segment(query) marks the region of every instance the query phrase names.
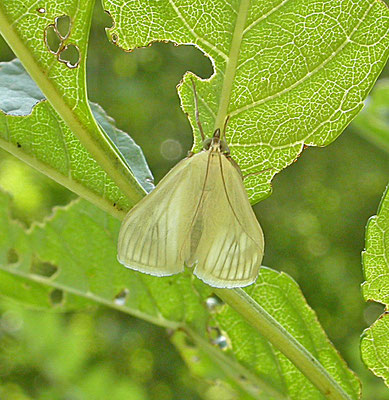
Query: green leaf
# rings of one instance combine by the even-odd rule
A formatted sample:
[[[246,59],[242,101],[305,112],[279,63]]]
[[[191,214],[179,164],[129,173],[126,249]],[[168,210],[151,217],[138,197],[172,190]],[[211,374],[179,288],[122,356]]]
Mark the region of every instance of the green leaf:
[[[76,193],[98,205],[109,212],[113,213],[130,208],[129,202],[114,183],[101,168],[85,149],[50,105],[38,88],[28,75],[19,61],[15,60],[7,63],[0,63],[0,85],[6,90],[0,90],[0,108],[5,114],[0,111],[0,145],[7,150]],[[92,103],[91,107],[97,121],[112,141],[118,147],[137,180],[149,192],[152,188],[152,176],[141,150],[129,136],[115,127],[114,122],[99,106]]]
[[[120,222],[83,200],[74,201],[69,206],[56,209],[53,215],[44,222],[26,231],[15,221],[11,220],[6,211],[9,200],[3,193],[0,197],[0,221],[4,234],[0,238],[0,293],[14,298],[18,283],[31,281],[30,292],[18,289],[17,295],[21,301],[25,295],[33,297],[35,288],[41,292],[35,301],[51,302],[53,290],[64,292],[61,307],[66,308],[67,294],[73,294],[106,305],[159,325],[186,332],[199,350],[213,361],[211,375],[208,368],[204,368],[203,378],[224,380],[235,389],[261,398],[324,399],[318,390],[281,354],[227,306],[212,307],[212,288],[202,283],[187,269],[185,273],[163,278],[154,277],[126,269],[116,261],[116,243]],[[295,282],[284,274],[263,268],[258,279],[258,284],[248,289],[256,301],[260,301],[271,315],[316,357],[320,360],[334,380],[349,394],[348,398],[357,399],[359,391],[358,382],[340,358],[326,337],[314,315],[307,305]],[[300,387],[312,397],[305,397],[296,390]],[[219,336],[225,335],[226,347]]]
[[[88,152],[83,151],[84,155],[95,160],[106,173],[95,173],[94,185],[99,185],[99,192],[104,186],[106,180],[111,187],[107,189],[115,199],[112,203],[123,203],[123,194],[127,197],[127,201],[131,206],[141,199],[145,192],[136,180],[121,154],[100,128],[95,119],[88,103],[86,89],[86,59],[89,31],[94,2],[90,1],[81,4],[76,0],[71,0],[64,2],[50,1],[40,5],[34,0],[19,1],[5,0],[0,3],[0,32],[55,110],[55,112],[46,105],[34,107],[33,115],[39,125],[49,124],[52,136],[61,136],[64,123],[58,124],[58,113],[67,126],[80,142],[71,140],[69,141],[79,147],[84,146]],[[60,174],[55,173],[58,168],[64,169],[71,160],[66,159],[59,162],[54,171],[43,171],[63,184]],[[1,144],[5,149],[21,157],[23,152],[14,148],[15,142]],[[31,121],[19,118],[21,125],[26,124],[30,127]],[[33,161],[31,150],[25,161]],[[7,135],[7,131],[1,125],[0,130],[3,135]],[[82,194],[91,201],[91,197],[86,191]],[[114,181],[120,189],[112,187]],[[78,187],[78,194],[83,189]],[[110,179],[105,178],[107,173]]]
[[[108,33],[114,43],[127,50],[148,45],[154,41],[170,41],[180,44],[194,44],[212,59],[215,74],[208,80],[196,80],[201,120],[208,136],[217,128],[223,128],[226,117],[230,116],[226,133],[231,153],[241,167],[252,204],[270,194],[270,181],[275,174],[295,160],[306,145],[323,146],[332,143],[362,107],[364,100],[387,60],[389,44],[389,10],[382,1],[366,0],[357,2],[350,0],[340,1],[282,0],[252,2],[245,0],[231,2],[198,0],[189,2],[157,1],[142,0],[129,3],[122,0],[110,0],[103,3],[115,22]],[[190,77],[187,73],[179,89],[183,110],[189,114],[195,133],[194,149],[199,150],[201,145],[200,136],[195,122],[193,94]]]
[[[98,104],[90,103],[91,109],[97,121],[103,130],[109,137],[115,145],[120,151],[140,185],[144,188],[146,192],[150,192],[154,188],[153,181],[153,177],[141,149],[129,135],[119,129],[115,125],[115,121],[110,117],[106,113]]]
[[[359,399],[360,389],[359,381],[351,371],[347,369],[346,365],[329,341],[319,323],[316,316],[305,300],[296,282],[286,274],[263,267],[255,285],[249,286],[245,291],[258,304],[271,315],[308,350],[335,379],[352,399]],[[322,398],[322,395],[281,352],[260,335],[255,335],[255,329],[247,324],[234,308],[226,307],[221,312],[216,314],[215,321],[229,342],[237,360],[243,365],[252,365],[257,375],[261,376],[262,380],[271,386],[283,387],[285,393],[291,398],[305,399],[310,400]],[[280,371],[279,375],[274,374],[274,371]]]
[[[365,281],[362,286],[364,297],[366,301],[375,301],[385,304],[387,309],[389,302],[389,186],[388,186],[379,207],[377,215],[370,218],[367,226],[366,235],[366,249],[362,255]],[[361,349],[362,359],[370,370],[378,376],[382,377],[389,387],[389,313],[386,311],[373,325],[364,331],[361,341]]]
[[[378,214],[369,219],[366,230],[366,249],[362,255],[364,273],[365,281],[362,286],[364,297],[366,301],[376,301],[385,304],[389,304],[389,238],[388,234],[389,230],[389,187],[388,185],[378,209]]]
[[[161,279],[130,271],[116,261],[116,245],[120,222],[87,202],[76,200],[65,207],[55,209],[54,214],[43,223],[34,225],[26,232],[17,221],[11,220],[7,212],[9,205],[9,198],[2,193],[0,206],[2,232],[1,239],[0,268],[5,271],[5,275],[12,275],[18,278],[27,279],[53,289],[63,290],[122,310],[159,325],[176,328],[182,320],[192,321],[191,316],[201,319],[205,311],[194,294],[191,281],[181,274],[168,279]],[[5,280],[0,279],[0,292],[12,298],[15,293]],[[16,294],[22,299],[24,291]],[[42,266],[47,263],[51,268]]]
[[[384,79],[379,81],[378,81],[371,94],[366,101],[366,105],[358,116],[353,122],[353,126],[357,132],[381,148],[389,152],[389,101],[388,103],[389,95],[389,79]]]

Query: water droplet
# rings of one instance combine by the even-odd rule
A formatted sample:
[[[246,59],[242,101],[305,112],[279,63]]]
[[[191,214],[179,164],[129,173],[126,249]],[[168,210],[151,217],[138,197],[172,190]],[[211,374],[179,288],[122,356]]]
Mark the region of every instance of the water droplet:
[[[126,288],[122,290],[115,296],[114,301],[114,303],[119,306],[124,306],[126,302],[127,297],[129,293],[129,290]]]
[[[221,350],[226,350],[229,346],[228,339],[223,335],[221,335],[212,341],[213,344],[218,346]]]
[[[209,311],[213,312],[214,311],[219,307],[224,304],[222,300],[217,296],[216,295],[212,295],[206,299],[206,305]]]
[[[225,350],[231,347],[230,342],[228,338],[225,333],[222,333],[221,330],[217,327],[208,327],[208,333],[212,344],[218,346],[221,350]]]

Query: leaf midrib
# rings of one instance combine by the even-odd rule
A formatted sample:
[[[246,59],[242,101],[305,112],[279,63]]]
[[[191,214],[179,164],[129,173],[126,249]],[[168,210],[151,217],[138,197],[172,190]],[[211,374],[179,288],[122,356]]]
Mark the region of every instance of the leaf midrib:
[[[250,7],[250,0],[241,0],[232,38],[230,51],[226,66],[220,98],[219,108],[214,125],[214,130],[218,129],[222,129],[226,119],[230,102],[231,94],[237,67],[243,35],[247,19],[249,7]]]
[[[23,271],[14,266],[10,267],[0,264],[0,270],[10,274],[42,284],[46,286],[61,290],[68,293],[85,298],[125,313],[158,326],[174,330],[182,329],[187,334],[203,349],[213,358],[215,359],[224,370],[229,372],[230,377],[236,380],[246,392],[251,392],[236,378],[240,374],[246,376],[254,386],[256,385],[267,394],[271,394],[275,398],[281,400],[286,400],[285,395],[280,392],[275,388],[272,387],[259,376],[254,374],[244,366],[232,359],[226,354],[222,353],[207,341],[199,334],[188,326],[184,322],[168,320],[161,315],[157,307],[158,314],[153,316],[133,308],[128,307],[128,305],[120,306],[111,301],[104,299],[104,298],[89,291],[84,292],[69,286],[60,283],[54,280],[43,277]]]

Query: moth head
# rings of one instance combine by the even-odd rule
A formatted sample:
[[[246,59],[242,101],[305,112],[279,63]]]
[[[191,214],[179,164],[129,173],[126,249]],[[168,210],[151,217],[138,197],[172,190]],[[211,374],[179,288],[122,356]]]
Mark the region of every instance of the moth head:
[[[215,131],[212,138],[208,138],[204,140],[203,145],[203,150],[219,151],[226,155],[230,154],[230,151],[225,139],[220,137],[221,135],[220,129],[219,128],[215,130]]]

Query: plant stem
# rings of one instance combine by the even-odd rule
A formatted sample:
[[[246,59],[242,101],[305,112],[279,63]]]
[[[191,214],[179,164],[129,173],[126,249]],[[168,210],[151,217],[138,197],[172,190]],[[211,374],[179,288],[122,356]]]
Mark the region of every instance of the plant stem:
[[[266,394],[275,400],[288,400],[287,396],[274,388],[267,382],[231,357],[221,351],[202,336],[187,327],[183,327],[182,329],[198,346],[203,351],[215,361],[228,377],[236,381],[238,385],[240,385],[245,392],[250,394],[253,398],[262,398],[264,393]],[[241,375],[247,378],[251,385],[246,381],[242,383]]]
[[[215,131],[217,128],[222,129],[226,119],[231,99],[230,99],[236,71],[243,34],[250,5],[250,0],[242,0],[240,4],[232,40],[230,51],[227,62],[220,99],[219,107],[214,126]]]
[[[215,289],[214,293],[218,296],[242,316],[252,326],[290,360],[328,399],[335,400],[350,400],[350,397],[340,386],[313,355],[308,351],[284,328],[275,319],[241,288],[235,289]]]

